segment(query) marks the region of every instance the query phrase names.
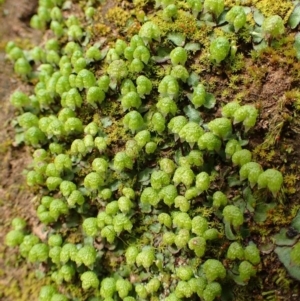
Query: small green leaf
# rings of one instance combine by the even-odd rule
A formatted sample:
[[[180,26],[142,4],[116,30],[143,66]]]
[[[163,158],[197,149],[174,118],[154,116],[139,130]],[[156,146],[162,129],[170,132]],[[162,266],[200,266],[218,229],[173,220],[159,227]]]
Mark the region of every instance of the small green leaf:
[[[244,10],[245,14],[249,14],[251,12],[251,8],[246,6],[242,6],[242,7]]]
[[[220,30],[221,28],[223,32],[228,33],[232,33],[234,29],[232,25],[228,24],[226,24],[220,27]]]
[[[167,38],[171,41],[177,46],[183,46],[185,44],[185,40],[186,36],[181,33],[172,33],[168,34]]]
[[[198,74],[194,72],[192,72],[189,77],[187,81],[188,85],[191,86],[197,86],[199,82],[200,78]]]
[[[234,176],[231,176],[227,177],[227,179],[229,187],[238,186],[239,186],[243,183],[239,180],[239,178]]]
[[[153,223],[150,227],[149,229],[154,233],[158,234],[161,230],[162,226],[160,223]]]
[[[170,58],[170,56],[169,55],[166,55],[162,56],[152,56],[151,59],[156,62],[158,63],[162,63],[167,62]]]
[[[254,44],[253,47],[256,51],[260,51],[266,48],[267,48],[268,45],[266,41],[264,39],[262,42],[258,44]]]
[[[234,201],[234,205],[238,207],[241,211],[241,212],[245,212],[246,207],[247,205],[244,200],[243,198],[239,198]]]
[[[206,109],[211,109],[215,106],[216,102],[216,100],[213,94],[209,93],[206,93],[204,107],[208,108]]]
[[[138,174],[138,181],[141,182],[145,182],[150,180],[151,173],[152,173],[154,169],[148,168],[146,168]]]
[[[203,15],[201,15],[201,21],[199,23],[200,27],[204,25],[212,27],[216,26],[216,22],[214,22],[213,17],[210,13],[206,13]]]
[[[228,222],[224,222],[225,224],[225,234],[228,240],[236,240],[236,237],[232,231],[231,224]]]
[[[257,24],[260,26],[263,24],[264,18],[263,14],[257,9],[254,9],[253,16],[254,20],[256,23]]]
[[[226,17],[227,11],[224,10],[219,17],[217,21],[217,24],[220,25],[224,24],[226,21]]]
[[[169,55],[171,51],[171,49],[166,47],[160,47],[156,50],[158,51],[156,52],[159,57],[162,57],[169,56]]]
[[[109,50],[109,47],[106,47],[102,49],[101,52],[101,56],[100,60],[104,59],[106,56]]]
[[[94,238],[90,236],[86,236],[85,238],[84,236],[84,245],[93,245],[94,241]]]
[[[294,47],[296,51],[296,56],[299,61],[300,59],[300,35],[298,32],[295,37]]]
[[[117,191],[119,188],[121,184],[121,181],[115,181],[108,187],[112,190],[110,191]]]
[[[273,236],[273,238],[275,241],[276,245],[281,246],[290,246],[294,245],[298,238],[296,237],[292,238],[288,238],[286,234],[287,233],[287,229],[283,228],[280,231],[280,232]]]
[[[179,149],[175,151],[174,159],[177,165],[178,163],[179,165],[179,161],[182,156],[182,153],[180,149]]]
[[[256,44],[260,43],[263,39],[263,35],[261,27],[256,25],[251,33],[253,42]]]
[[[140,210],[141,208],[141,212],[146,213],[150,213],[152,209],[150,204],[146,203],[144,203],[140,202],[139,204]]]
[[[253,195],[251,190],[250,187],[246,187],[248,188],[244,189],[243,194],[245,201],[246,199],[247,206],[246,204],[247,210],[249,210],[250,212],[254,212],[254,209],[256,204],[256,200]]]
[[[299,2],[295,7],[293,11],[288,20],[288,25],[293,29],[295,29],[298,25],[300,22],[300,7]]]
[[[300,209],[297,214],[293,220],[292,221],[291,226],[296,230],[299,232],[300,232]]]
[[[208,13],[205,13],[205,14],[201,16],[201,20],[206,21],[204,22],[208,25],[215,26],[216,24],[213,19],[213,18],[212,14]]]
[[[47,276],[46,275],[43,271],[39,270],[36,270],[35,273],[35,277],[39,280],[43,279]]]
[[[83,42],[81,43],[83,46],[87,46],[89,44],[91,36],[90,38],[90,34],[87,33],[85,36],[85,38]]]
[[[110,118],[109,117],[105,117],[101,119],[101,123],[102,123],[104,128],[106,128],[112,125],[112,122]]]
[[[285,247],[276,247],[274,251],[278,255],[279,259],[283,264],[289,273],[292,277],[298,280],[300,280],[300,266],[296,265],[293,265],[291,262],[291,252],[292,248],[290,247]]]
[[[231,271],[229,271],[230,278],[232,278],[235,282],[237,284],[241,286],[245,286],[247,283],[241,280],[240,276],[236,274]],[[237,270],[236,273],[238,273]]]
[[[275,203],[265,204],[266,203],[262,203],[258,205],[257,206],[255,210],[254,221],[257,222],[264,222],[267,218],[267,214],[269,210],[273,209],[276,205]]]
[[[107,39],[107,38],[102,37],[99,41],[93,44],[93,46],[97,48],[101,48],[102,46],[103,45],[104,45]]]
[[[24,142],[24,133],[19,133],[15,135],[15,137],[14,146],[18,146],[22,143]]]
[[[239,140],[239,142],[240,146],[244,146],[248,145],[249,141],[250,140]]]
[[[190,105],[189,105],[185,107],[184,106],[184,111],[187,116],[188,117],[190,122],[195,122],[200,123],[202,120],[201,116],[199,111],[195,109]]]
[[[194,53],[197,51],[198,51],[202,48],[201,47],[200,43],[196,43],[190,42],[186,44],[184,48],[185,50],[190,51]]]

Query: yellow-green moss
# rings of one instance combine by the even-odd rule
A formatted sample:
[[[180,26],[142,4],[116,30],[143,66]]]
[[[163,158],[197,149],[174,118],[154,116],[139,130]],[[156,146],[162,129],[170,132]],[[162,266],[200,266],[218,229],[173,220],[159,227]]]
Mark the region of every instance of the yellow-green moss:
[[[110,9],[109,9],[106,15],[107,20],[109,21],[118,27],[123,27],[125,26],[127,21],[130,17],[131,16],[129,12],[119,7],[115,7]]]
[[[253,6],[254,6],[262,12],[266,17],[274,15],[278,15],[282,17],[286,23],[289,17],[292,12],[294,6],[291,0],[280,0],[282,1],[274,0],[251,0]]]
[[[31,271],[29,266],[23,265],[17,269],[18,276],[14,278],[13,274],[11,275],[1,275],[2,280],[0,282],[0,299],[7,301],[18,301],[37,300],[41,287],[45,285],[50,284],[50,278],[46,277],[39,279],[36,277],[36,273]]]
[[[176,32],[184,34],[188,39],[194,40],[194,36],[195,34],[198,30],[196,19],[190,14],[182,10],[178,10],[178,15],[176,19],[174,21],[170,22],[164,20],[161,12],[157,13],[152,19],[153,22],[158,25],[162,34],[162,36],[166,36],[168,33],[172,32]]]

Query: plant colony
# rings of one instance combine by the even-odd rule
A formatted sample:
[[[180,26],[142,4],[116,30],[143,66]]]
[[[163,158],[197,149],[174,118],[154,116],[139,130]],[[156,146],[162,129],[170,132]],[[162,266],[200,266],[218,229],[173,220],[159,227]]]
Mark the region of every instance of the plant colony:
[[[266,169],[254,160],[251,151],[247,149],[247,137],[256,123],[259,113],[254,104],[244,104],[236,100],[226,104],[216,103],[215,96],[208,91],[209,85],[197,73],[196,62],[200,59],[214,72],[238,64],[241,39],[253,41],[258,49],[270,46],[284,34],[286,25],[295,29],[299,21],[296,13],[284,20],[278,15],[264,16],[256,7],[237,5],[224,6],[224,0],[187,1],[157,0],[154,8],[151,2],[132,1],[138,26],[124,37],[112,38],[107,45],[93,36],[96,17],[99,12],[97,1],[88,1],[82,5],[83,11],[77,15],[67,15],[71,1],[53,0],[40,0],[37,14],[31,18],[31,27],[44,30],[49,26],[52,37],[43,44],[28,51],[20,49],[13,41],[6,46],[7,57],[14,63],[15,73],[35,84],[33,94],[29,96],[20,91],[13,93],[10,101],[21,112],[17,118],[18,142],[23,141],[33,148],[33,168],[27,174],[27,183],[34,188],[39,200],[36,208],[37,216],[47,231],[47,239],[43,241],[33,234],[28,233],[24,220],[17,218],[12,221],[13,230],[6,235],[6,245],[18,248],[21,256],[34,263],[44,263],[54,283],[40,289],[39,301],[70,300],[196,300],[212,301],[220,297],[229,299],[233,291],[221,289],[223,284],[235,281],[239,285],[246,285],[260,269],[260,251],[251,237],[245,213],[256,211],[254,194],[280,199],[283,177],[280,171],[272,168]],[[299,243],[291,251],[292,262],[299,264]],[[225,168],[233,170],[230,177],[226,176]]]

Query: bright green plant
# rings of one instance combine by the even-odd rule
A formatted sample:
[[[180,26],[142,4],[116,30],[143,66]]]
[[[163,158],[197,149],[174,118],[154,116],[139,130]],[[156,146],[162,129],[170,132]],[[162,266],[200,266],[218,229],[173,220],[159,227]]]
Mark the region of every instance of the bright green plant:
[[[205,0],[204,3],[203,7],[209,12],[213,14],[217,19],[222,12],[223,12],[224,8],[224,1],[222,0]]]
[[[136,262],[137,266],[142,266],[146,269],[150,267],[153,263],[155,259],[155,253],[153,247],[149,247],[144,247],[140,253],[136,256]]]
[[[204,133],[203,129],[195,122],[188,122],[187,124],[182,127],[178,134],[181,140],[184,141],[185,141],[191,145],[199,141],[199,139]]]
[[[258,185],[260,188],[264,188],[266,187],[274,194],[276,194],[281,188],[283,182],[283,178],[282,173],[274,169],[267,169],[267,170],[260,174],[257,180]]]
[[[243,7],[239,6],[233,6],[226,15],[226,21],[228,21],[232,26],[233,24],[234,29],[236,32],[241,29],[245,25],[246,21],[246,15],[244,10]]]
[[[205,301],[210,301],[215,300],[215,298],[221,295],[221,291],[222,291],[221,285],[217,282],[210,282],[212,283],[208,283],[206,287],[203,291],[203,297]]]
[[[241,166],[245,165],[245,164],[250,162],[252,158],[252,154],[249,150],[245,149],[243,149],[235,152],[232,156],[232,161],[235,165],[239,165]]]
[[[198,142],[198,146],[200,150],[202,150],[206,149],[210,151],[216,151],[220,150],[221,146],[221,141],[217,136],[210,132],[206,132],[199,138]]]
[[[130,13],[125,0],[123,10],[130,15],[125,25],[120,27],[117,20],[112,35],[103,35],[98,29],[102,4],[92,0],[77,6],[78,14],[73,16],[69,1],[40,0],[37,14],[30,19],[33,27],[52,31],[45,38],[45,42],[31,50],[23,50],[13,42],[6,44],[7,57],[15,66],[16,72],[25,80],[29,79],[33,95],[29,96],[18,90],[11,97],[11,102],[19,111],[14,124],[17,130],[19,143],[26,142],[33,150],[33,164],[26,173],[28,187],[36,194],[37,217],[43,225],[47,237],[40,239],[29,232],[30,228],[21,219],[14,220],[5,240],[7,246],[18,248],[22,257],[37,265],[41,262],[57,288],[46,286],[41,291],[39,300],[67,300],[58,290],[67,291],[69,299],[96,300],[199,300],[211,301],[220,299],[223,284],[230,284],[222,294],[234,295],[232,281],[244,286],[260,271],[261,253],[261,241],[257,232],[252,242],[252,230],[261,231],[257,221],[264,217],[261,207],[275,204],[271,200],[264,204],[265,196],[282,199],[283,175],[275,169],[273,160],[254,162],[255,158],[262,159],[263,151],[251,152],[253,135],[260,127],[254,128],[259,115],[256,105],[250,103],[252,90],[241,92],[239,85],[253,87],[252,76],[256,72],[255,63],[247,65],[249,73],[245,79],[243,62],[250,62],[250,53],[260,64],[266,60],[265,53],[251,50],[251,43],[258,48],[267,45],[266,39],[276,48],[268,50],[276,67],[276,57],[272,51],[277,51],[283,43],[289,53],[290,38],[273,41],[284,35],[283,16],[266,16],[264,20],[254,3],[253,7],[226,5],[223,0],[187,1],[159,0],[155,2],[132,1]],[[289,248],[292,264],[298,264],[298,245]],[[277,216],[266,213],[273,223]],[[270,193],[259,188],[268,188]]]
[[[235,242],[231,243],[227,251],[227,258],[231,260],[237,260],[235,259],[243,260],[244,258],[244,251],[242,246],[238,242]]]
[[[14,71],[18,74],[22,76],[24,76],[29,75],[32,69],[29,63],[26,59],[21,57],[16,60],[14,67]]]
[[[226,196],[223,192],[219,191],[216,191],[213,195],[213,205],[212,203],[213,207],[214,207],[218,208],[222,206],[226,206],[228,202],[228,200]]]
[[[244,221],[244,219],[243,214],[239,208],[233,205],[228,205],[223,209],[223,213],[224,219],[225,221],[231,224],[235,227],[238,227],[242,225]]]
[[[194,173],[191,168],[190,168],[187,166],[181,166],[176,169],[173,177],[173,181],[175,185],[179,185],[177,184],[182,183],[187,187],[191,186],[193,184],[195,177]]]
[[[239,266],[238,270],[239,270],[240,275],[239,275],[242,281],[247,282],[248,282],[250,278],[256,274],[256,271],[252,264],[247,261],[242,261]]]
[[[133,92],[128,92],[127,94],[122,97],[121,103],[124,110],[125,111],[131,108],[135,108],[137,109],[141,106],[141,102],[142,103],[139,95],[137,92],[131,91]]]
[[[142,129],[144,125],[144,121],[142,117],[139,112],[135,111],[131,111],[124,116],[123,122],[124,126],[133,132],[137,131]]]
[[[176,78],[171,75],[168,75],[164,77],[160,83],[158,88],[158,92],[160,93],[162,97],[169,97],[172,99],[177,98],[179,91],[179,86],[177,81]]]
[[[139,32],[139,35],[147,45],[149,43],[153,40],[159,41],[161,33],[159,28],[157,25],[150,21],[149,21],[145,23],[144,23]]]
[[[298,243],[294,245],[291,252],[291,259],[294,264],[300,265],[299,251],[300,249],[300,243]]]
[[[229,136],[232,132],[232,125],[230,120],[226,118],[222,117],[221,118],[217,118],[209,122],[208,127],[211,132],[222,139],[223,139]]]
[[[277,38],[284,33],[285,30],[284,23],[281,17],[277,15],[273,15],[275,16],[271,16],[265,19],[262,25],[262,27],[263,33],[271,38]]]
[[[208,281],[208,282],[212,282],[217,279],[222,279],[226,277],[226,270],[225,268],[220,261],[213,259],[209,259],[205,261],[203,265],[203,271]]]
[[[230,48],[230,43],[226,37],[218,37],[211,42],[210,49],[210,59],[218,64],[222,61],[228,56]]]
[[[194,0],[187,0],[187,3],[192,10],[193,15],[196,17],[197,17],[197,16],[202,9],[202,3],[200,1]]]
[[[263,171],[261,165],[255,162],[248,162],[241,167],[240,172],[240,177],[242,180],[247,178],[249,181],[251,186],[253,186],[257,183],[259,176]]]

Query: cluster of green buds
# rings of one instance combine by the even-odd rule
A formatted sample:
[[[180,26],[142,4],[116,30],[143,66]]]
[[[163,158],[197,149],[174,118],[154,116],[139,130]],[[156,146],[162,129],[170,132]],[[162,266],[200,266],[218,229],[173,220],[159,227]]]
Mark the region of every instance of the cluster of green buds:
[[[218,37],[211,42],[210,47],[210,59],[218,64],[222,61],[228,56],[230,49],[230,44],[229,40],[225,37]]]
[[[94,43],[93,20],[98,18],[97,0],[91,0],[82,4],[83,14],[64,16],[69,4],[61,0],[40,0],[37,13],[30,21],[32,27],[38,29],[51,28],[53,38],[27,52],[11,41],[6,48],[7,58],[14,63],[15,72],[25,79],[33,78],[32,82],[38,81],[30,96],[18,90],[11,95],[11,102],[20,112],[16,122],[24,142],[34,148],[32,170],[27,172],[27,184],[43,193],[37,206],[37,217],[49,230],[48,239],[44,240],[26,232],[26,223],[21,219],[13,219],[13,229],[6,235],[5,244],[10,247],[18,247],[21,255],[30,262],[50,264],[51,280],[58,286],[68,283],[79,283],[86,297],[104,300],[160,300],[163,294],[166,301],[199,298],[205,301],[217,300],[223,291],[220,282],[226,278],[230,268],[222,258],[210,258],[212,244],[224,242],[228,233],[232,231],[238,234],[247,221],[244,217],[244,208],[232,200],[229,193],[215,180],[221,178],[222,162],[232,166],[232,171],[239,174],[242,185],[249,185],[253,189],[267,188],[275,196],[280,192],[283,182],[282,173],[272,168],[264,171],[262,166],[254,161],[251,151],[243,148],[243,135],[256,125],[258,110],[252,105],[232,101],[221,107],[221,117],[213,118],[206,113],[216,105],[216,98],[209,91],[211,86],[195,74],[193,43],[186,43],[185,38],[179,42],[165,32],[165,27],[183,16],[194,19],[196,25],[205,22],[218,24],[211,28],[211,41],[202,47],[210,65],[217,69],[234,59],[234,32],[238,33],[247,28],[246,19],[247,10],[240,5],[225,9],[223,0],[188,1],[156,0],[156,9],[161,10],[154,18],[142,17],[139,31],[123,39]],[[234,266],[240,281],[246,284],[259,268],[260,256],[258,248],[252,243],[244,247],[242,242],[234,241],[228,247],[226,260]],[[278,38],[284,31],[283,20],[278,16],[265,18],[261,30],[266,38]],[[68,299],[52,286],[44,286],[39,295],[40,301],[63,301]],[[299,264],[297,244],[291,254],[292,261]],[[213,28],[225,23],[228,31],[224,35]]]
[[[26,236],[25,235],[25,231],[24,231],[26,227],[26,223],[24,219],[18,217],[13,219],[12,224],[13,230],[12,230],[9,232],[7,234],[5,238],[5,243],[6,245],[11,247],[20,246],[23,242]]]
[[[223,11],[224,9],[224,0],[205,0],[203,5],[205,10],[206,10],[210,13],[214,15],[215,18],[218,18]]]
[[[246,14],[244,8],[240,6],[233,6],[228,12],[226,15],[226,21],[234,27],[235,32],[239,31],[245,25],[246,21]]]
[[[244,127],[246,132],[255,125],[258,114],[257,110],[254,106],[250,105],[246,105],[240,106],[239,103],[234,101],[227,104],[222,108],[222,115],[225,117],[229,118],[233,118],[233,122],[234,124],[238,123],[243,122]]]
[[[51,285],[47,285],[42,287],[39,294],[39,300],[42,301],[65,301],[70,300],[64,295],[59,293],[55,287]]]
[[[234,243],[231,243],[227,251],[227,258],[233,261],[239,260],[239,264],[238,268],[240,280],[244,282],[248,282],[250,278],[256,275],[257,267],[261,260],[260,257],[260,253],[256,245],[253,243],[250,244],[244,248],[243,248],[241,244],[237,242],[232,242]]]

